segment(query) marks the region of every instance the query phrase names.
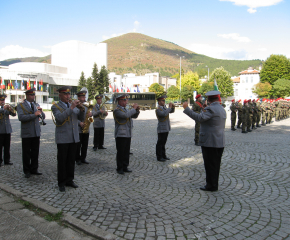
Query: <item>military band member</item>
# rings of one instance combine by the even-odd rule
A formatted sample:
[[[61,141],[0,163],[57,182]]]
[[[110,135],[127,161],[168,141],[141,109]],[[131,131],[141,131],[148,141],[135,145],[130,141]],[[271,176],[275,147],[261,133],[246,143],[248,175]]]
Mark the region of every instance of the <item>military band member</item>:
[[[104,144],[104,133],[105,123],[105,119],[100,118],[101,115],[104,114],[108,115],[108,113],[104,111],[106,110],[100,109],[100,107],[102,102],[103,96],[102,94],[98,95],[94,98],[98,101],[97,102],[92,111],[92,112],[94,119],[93,128],[94,126],[94,145],[93,150],[95,151],[98,149],[107,149],[103,146]]]
[[[238,102],[238,119],[237,128],[242,128],[240,126],[242,123],[242,112],[243,106],[241,102],[241,99],[239,99]]]
[[[132,123],[131,118],[137,118],[140,113],[138,109],[138,104],[134,103],[131,110],[127,110],[126,107],[128,100],[128,95],[124,94],[116,98],[118,102],[117,106],[113,113],[115,122],[115,132],[114,134],[116,143],[117,153],[116,159],[117,161],[117,173],[122,174],[125,172],[133,172],[128,168],[129,164],[129,158],[130,148],[132,133]]]
[[[158,103],[158,107],[156,110],[156,115],[158,120],[158,124],[157,128],[158,138],[156,146],[156,154],[157,160],[163,162],[170,159],[166,156],[166,152],[165,147],[167,140],[169,132],[171,129],[170,123],[169,114],[173,112],[173,104],[169,102],[169,108],[166,108],[165,103],[166,96],[165,95],[158,98],[157,99]]]
[[[5,101],[6,95],[0,95],[0,168],[1,166],[3,161],[3,157],[2,150],[4,147],[4,165],[13,165],[13,164],[10,160],[10,150],[11,136],[12,130],[10,122],[9,115],[14,116],[16,116],[16,112],[9,105],[5,105]]]
[[[202,111],[203,107],[202,102],[202,98],[201,94],[198,94],[195,98],[196,100],[193,106],[192,110],[197,113],[200,113]],[[200,122],[196,121],[195,122],[195,137],[194,142],[195,140],[195,145],[198,145],[199,139]]]
[[[83,121],[84,119],[84,112],[76,107],[79,106],[79,100],[75,100],[70,103],[70,94],[72,86],[65,86],[58,89],[60,101],[57,104],[53,104],[51,108],[54,116],[54,122],[56,126],[55,131],[55,139],[57,146],[57,167],[58,185],[61,192],[65,192],[65,186],[70,186],[74,188],[79,187],[74,183],[75,157],[76,159],[77,144],[79,141],[79,137],[78,120]]]
[[[236,129],[235,130],[236,117],[236,113],[238,108],[236,104],[234,99],[233,98],[232,103],[230,107],[231,113],[231,130],[235,131]]]
[[[87,164],[89,164],[90,163],[86,161],[87,152],[89,139],[89,129],[88,127],[88,132],[84,133],[83,130],[84,126],[85,128],[85,123],[86,119],[85,119],[82,121],[78,120],[79,138],[80,141],[77,144],[77,148],[76,163],[77,165],[81,165],[82,163]],[[86,95],[87,91],[81,91],[76,94],[78,96],[78,100],[82,103],[86,102]],[[92,112],[88,112],[88,107],[84,106],[83,106],[85,110],[84,114],[86,117],[90,117],[92,116]]]
[[[218,184],[220,168],[221,160],[224,149],[225,143],[225,137],[224,132],[226,120],[226,113],[224,109],[220,103],[220,91],[210,91],[205,94],[208,98],[209,106],[205,107],[200,114],[196,113],[188,108],[188,102],[183,103],[184,113],[191,118],[201,123],[199,143],[200,147],[201,146],[205,169],[206,175],[206,186],[199,188],[204,191],[218,191]]]
[[[42,173],[38,172],[38,163],[40,140],[41,130],[39,120],[39,115],[45,120],[45,115],[40,107],[34,102],[35,98],[35,88],[25,91],[26,97],[23,103],[19,103],[17,106],[18,119],[21,121],[21,127],[22,149],[23,171],[26,178],[30,178],[31,174],[36,175],[42,175]]]
[[[249,112],[248,104],[248,100],[245,99],[243,103],[244,103],[243,107],[242,108],[242,133],[246,133],[251,132],[251,131],[248,126]],[[249,131],[246,131],[246,127],[247,129]]]

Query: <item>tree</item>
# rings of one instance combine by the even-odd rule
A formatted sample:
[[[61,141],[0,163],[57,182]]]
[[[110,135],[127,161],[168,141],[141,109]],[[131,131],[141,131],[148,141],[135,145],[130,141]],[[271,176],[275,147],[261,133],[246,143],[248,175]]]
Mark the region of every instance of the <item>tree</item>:
[[[93,100],[95,96],[96,92],[96,90],[94,84],[94,79],[93,81],[92,77],[89,77],[87,80],[87,84],[86,86],[88,90],[88,94],[89,94],[88,100]]]
[[[102,94],[105,92],[103,91],[108,92],[109,92],[109,82],[108,71],[107,71],[105,66],[102,66],[101,71],[100,71],[98,79],[99,79],[99,86],[97,86],[97,91],[100,93],[98,94]]]
[[[187,85],[183,87],[181,91],[181,98],[186,101],[188,100],[189,97],[192,101],[193,99],[193,91],[195,91],[195,88],[194,87],[190,85]]]
[[[173,86],[170,86],[167,90],[167,97],[172,100],[179,99],[180,95],[180,92],[178,88],[172,85]]]
[[[276,97],[284,97],[282,98],[289,96],[290,96],[290,80],[284,79],[279,79],[276,81],[275,82],[273,86],[274,94]]]
[[[206,92],[214,90],[214,82],[204,82],[198,91],[199,94],[204,95]]]
[[[272,86],[271,84],[267,82],[263,83],[260,82],[260,83],[255,84],[254,88],[252,89],[253,93],[257,94],[259,98],[267,97],[267,99],[270,95],[271,89],[272,91]]]
[[[86,87],[86,81],[83,70],[81,73],[81,74],[78,84],[77,90],[78,92],[84,87]]]
[[[281,55],[276,55],[272,54],[269,58],[267,58],[263,65],[263,67],[260,73],[260,81],[264,83],[268,82],[272,85],[279,79],[290,79],[290,60],[285,57],[287,56]]]
[[[153,83],[149,88],[149,92],[155,92],[156,96],[156,98],[157,98],[165,94],[164,89],[164,87],[157,83]]]
[[[216,79],[219,91],[221,92],[221,97],[224,97],[233,96],[234,93],[233,82],[231,79],[231,74],[222,67],[219,67],[214,70],[210,76],[210,78],[209,82],[214,82],[214,79]]]
[[[208,75],[208,69],[203,68],[199,68],[197,71],[197,73],[200,79],[201,78],[205,78],[206,77],[207,79]]]
[[[198,90],[200,87],[200,81],[197,73],[190,71],[188,72],[183,76],[182,75],[181,84],[181,88],[183,88],[185,86],[192,86],[196,89]],[[180,80],[177,81],[177,86],[180,86]]]
[[[98,68],[96,63],[94,63],[92,74],[91,79],[92,77],[92,88],[93,88],[92,90],[94,93],[95,94],[100,91],[101,87],[100,88],[101,82],[100,84],[99,77]],[[94,95],[93,98],[94,100]]]

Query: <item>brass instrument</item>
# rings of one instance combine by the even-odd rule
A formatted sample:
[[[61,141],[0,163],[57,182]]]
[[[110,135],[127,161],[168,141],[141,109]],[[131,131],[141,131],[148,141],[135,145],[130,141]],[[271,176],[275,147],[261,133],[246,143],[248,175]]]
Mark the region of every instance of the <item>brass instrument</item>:
[[[107,112],[108,110],[105,104],[109,99],[110,101],[110,98],[106,96],[105,97],[105,102],[104,100],[100,106],[100,110],[103,110],[104,112],[100,114],[99,118],[103,120],[104,119],[107,117]]]
[[[84,112],[85,110],[84,105],[83,107],[82,103],[80,103],[76,105],[77,108]],[[71,102],[79,99],[76,98],[70,98],[69,101],[69,103],[73,103]]]
[[[9,106],[9,107],[8,111],[13,114],[16,114],[17,106],[14,106],[10,104],[7,103],[4,105],[8,106]]]
[[[172,108],[170,112],[170,113],[174,113],[175,111],[175,105],[176,104],[172,103]]]
[[[82,106],[86,106],[88,108],[85,118],[84,122],[84,126],[82,130],[82,133],[88,133],[89,131],[90,124],[94,121],[92,116],[90,117],[89,118],[89,113],[92,111],[93,107],[94,106],[90,104],[86,104],[84,102]]]
[[[41,125],[45,126],[46,124],[46,123],[43,118],[41,113],[40,115],[37,116],[41,119],[39,121],[40,125]],[[34,101],[35,106],[38,107],[40,107],[39,104],[38,104]],[[36,109],[39,110],[38,108]]]

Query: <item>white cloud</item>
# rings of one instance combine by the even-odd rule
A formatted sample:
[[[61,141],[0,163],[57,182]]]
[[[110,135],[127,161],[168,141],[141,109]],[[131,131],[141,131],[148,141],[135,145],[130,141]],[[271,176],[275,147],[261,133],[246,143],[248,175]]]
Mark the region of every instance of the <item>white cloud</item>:
[[[20,45],[10,45],[0,49],[0,61],[2,61],[8,59],[15,58],[34,57],[41,57],[49,55],[50,53],[39,51],[41,50],[27,48],[19,46]]]
[[[235,5],[240,6],[246,6],[250,8],[247,11],[250,13],[255,13],[257,11],[256,8],[261,7],[265,7],[275,5],[283,1],[284,0],[219,0],[222,1],[226,1],[233,2]]]
[[[134,28],[127,31],[128,32],[118,33],[114,33],[110,35],[109,36],[105,35],[102,36],[103,40],[104,40],[115,37],[122,35],[129,32],[137,32],[140,26],[140,22],[136,20],[135,22],[134,20],[133,26],[134,24]]]
[[[43,46],[43,48],[46,48],[51,49],[52,46],[48,45],[49,46]]]
[[[231,39],[235,40],[239,42],[251,42],[251,40],[247,37],[243,37],[239,35],[241,34],[235,33],[232,33],[228,34],[218,34],[218,36],[226,39]]]

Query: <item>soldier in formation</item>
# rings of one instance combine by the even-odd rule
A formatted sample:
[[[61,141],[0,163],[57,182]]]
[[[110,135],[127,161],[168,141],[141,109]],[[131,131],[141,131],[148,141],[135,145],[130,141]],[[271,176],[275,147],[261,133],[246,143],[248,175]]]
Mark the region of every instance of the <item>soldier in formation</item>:
[[[235,126],[236,122],[236,115],[238,114],[236,114],[238,110],[238,106],[236,102],[235,104],[235,100],[233,98],[232,103],[230,107],[231,113],[231,130],[234,131],[236,130]]]
[[[202,99],[202,97],[199,93],[195,98],[196,100],[194,104],[193,105],[192,110],[197,113],[201,113],[201,112],[203,108]],[[199,121],[195,121],[195,137],[194,142],[195,140],[195,145],[197,145],[198,147],[199,137],[200,123]]]

